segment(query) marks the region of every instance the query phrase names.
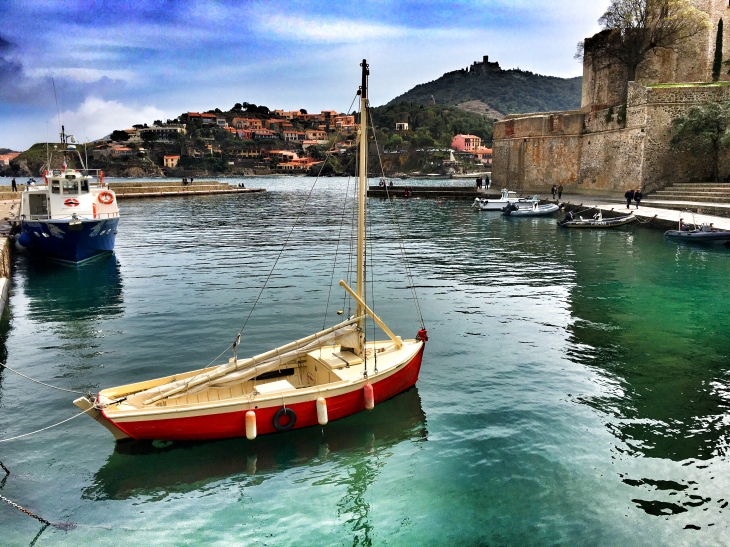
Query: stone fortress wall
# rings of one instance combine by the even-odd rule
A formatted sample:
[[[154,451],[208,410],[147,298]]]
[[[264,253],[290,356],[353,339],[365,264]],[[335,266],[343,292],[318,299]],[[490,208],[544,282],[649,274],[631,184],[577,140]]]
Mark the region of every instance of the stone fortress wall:
[[[572,186],[584,193],[608,194],[623,193],[626,189],[642,187],[647,193],[673,183],[706,180],[712,175],[712,166],[708,158],[679,153],[669,146],[671,120],[688,112],[692,105],[730,99],[730,85],[710,85],[717,24],[722,17],[724,25],[723,59],[730,59],[730,0],[691,0],[694,6],[710,15],[711,28],[687,43],[680,52],[663,51],[656,55],[650,54],[637,69],[636,82],[629,82],[628,97],[624,105],[623,92],[627,77],[625,69],[616,65],[597,70],[585,55],[581,111],[511,115],[494,125],[493,180],[498,186],[527,191],[544,191],[554,184],[562,184],[568,192]],[[721,179],[729,175],[727,155],[721,159]],[[586,40],[585,48],[588,53],[595,40],[601,40],[603,32]],[[730,83],[728,68],[724,67],[719,81]]]

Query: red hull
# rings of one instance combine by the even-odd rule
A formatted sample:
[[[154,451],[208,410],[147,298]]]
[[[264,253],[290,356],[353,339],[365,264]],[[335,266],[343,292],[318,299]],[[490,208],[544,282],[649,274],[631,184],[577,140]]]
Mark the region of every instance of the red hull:
[[[132,439],[170,440],[204,440],[229,438],[245,436],[245,418],[246,410],[227,412],[202,416],[128,422],[115,422],[104,416],[108,420]],[[372,384],[374,391],[376,405],[399,394],[415,385],[419,375],[425,343],[421,349],[407,365],[394,374]],[[340,419],[365,410],[365,402],[362,388],[327,399],[327,408],[329,421]],[[296,423],[293,430],[318,425],[315,400],[286,405],[296,413]],[[273,425],[273,416],[281,407],[277,406],[255,409],[258,435],[277,433]]]

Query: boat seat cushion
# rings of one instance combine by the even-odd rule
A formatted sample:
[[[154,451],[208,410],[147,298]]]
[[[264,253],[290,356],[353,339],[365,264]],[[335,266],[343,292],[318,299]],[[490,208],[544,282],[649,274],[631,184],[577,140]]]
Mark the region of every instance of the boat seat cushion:
[[[294,390],[297,389],[287,380],[278,380],[278,381],[262,384],[257,385],[253,388],[260,394],[266,394],[275,393]]]

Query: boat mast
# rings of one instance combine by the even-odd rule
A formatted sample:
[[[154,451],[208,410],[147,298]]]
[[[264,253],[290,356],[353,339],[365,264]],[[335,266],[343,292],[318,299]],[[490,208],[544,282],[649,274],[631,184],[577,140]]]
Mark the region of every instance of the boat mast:
[[[360,302],[364,302],[365,284],[365,253],[366,237],[365,233],[366,221],[366,191],[368,167],[367,162],[368,156],[367,141],[367,127],[368,85],[369,67],[364,58],[362,64],[362,85],[360,89],[361,102],[360,113],[360,121],[359,148],[360,152],[359,165],[358,225],[357,250],[357,277],[356,292],[358,299],[355,316],[362,317],[365,312]],[[364,318],[358,321],[360,334],[360,344],[359,351],[364,354]]]

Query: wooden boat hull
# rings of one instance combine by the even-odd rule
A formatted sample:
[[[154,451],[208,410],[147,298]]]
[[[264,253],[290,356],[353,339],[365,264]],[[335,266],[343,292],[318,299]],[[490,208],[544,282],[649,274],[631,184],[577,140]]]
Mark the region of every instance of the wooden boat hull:
[[[124,438],[156,440],[207,440],[240,437],[245,436],[245,415],[248,410],[253,410],[256,414],[257,435],[277,433],[274,424],[274,415],[284,406],[285,397],[272,404],[264,401],[260,408],[255,404],[249,408],[247,401],[218,409],[201,409],[196,415],[181,417],[164,417],[160,419],[113,419],[102,410],[99,419],[107,422],[106,427],[116,429],[124,435],[115,435],[118,440]],[[326,393],[316,393],[304,402],[286,403],[286,407],[296,413],[296,423],[292,429],[300,429],[318,425],[316,399],[320,396],[325,397],[329,421],[337,420],[365,410],[364,385],[369,382],[365,380],[344,387],[329,398]],[[381,379],[373,379],[372,384],[376,405],[399,394],[415,385],[419,375],[425,343],[418,352],[403,366]]]
[[[591,219],[585,220],[562,221],[557,223],[559,226],[568,228],[601,229],[622,226],[636,221],[636,217],[632,216],[618,217],[610,219],[596,220]]]

